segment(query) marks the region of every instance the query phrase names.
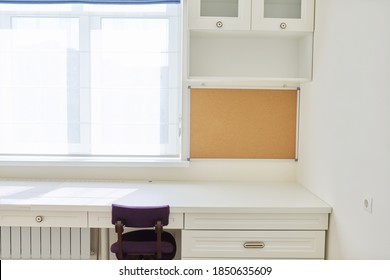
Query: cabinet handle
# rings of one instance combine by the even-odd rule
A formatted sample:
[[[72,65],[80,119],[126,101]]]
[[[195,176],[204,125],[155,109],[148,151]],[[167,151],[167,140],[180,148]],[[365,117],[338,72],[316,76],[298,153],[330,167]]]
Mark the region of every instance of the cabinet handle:
[[[282,22],[280,25],[281,30],[282,29],[286,29],[287,25],[286,23]]]
[[[245,242],[243,245],[244,248],[253,249],[261,249],[265,247],[265,246],[264,242]]]
[[[223,23],[220,21],[219,20],[216,24],[217,28],[222,28],[223,27]]]
[[[35,220],[37,221],[35,222],[41,223],[43,221],[43,217],[41,216],[36,216]]]

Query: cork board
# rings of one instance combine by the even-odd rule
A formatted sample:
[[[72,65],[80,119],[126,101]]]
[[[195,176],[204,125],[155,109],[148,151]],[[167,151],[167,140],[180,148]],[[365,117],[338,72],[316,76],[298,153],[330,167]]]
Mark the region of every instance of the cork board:
[[[279,159],[294,159],[296,152],[297,90],[263,90],[241,89],[197,89],[193,88],[190,92],[190,158],[224,158]]]

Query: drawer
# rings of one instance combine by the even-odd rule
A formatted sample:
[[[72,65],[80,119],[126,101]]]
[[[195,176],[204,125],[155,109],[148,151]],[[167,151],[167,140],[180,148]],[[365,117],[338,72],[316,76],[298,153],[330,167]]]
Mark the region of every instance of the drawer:
[[[216,213],[185,213],[185,229],[214,229],[261,230],[324,230],[328,229],[328,214],[315,214],[295,213],[291,214],[257,213],[228,213],[222,214]]]
[[[88,215],[89,227],[92,228],[111,228],[114,226],[111,222],[111,212],[89,212]],[[182,229],[183,227],[183,214],[181,213],[170,213],[169,218],[169,223],[165,228],[170,229],[168,228],[175,229]]]
[[[215,258],[220,259],[258,259],[262,258],[271,259],[323,259],[325,247],[325,231],[212,231],[190,230],[182,230],[182,259],[199,259],[197,258],[209,259]]]
[[[88,227],[87,216],[87,212],[75,211],[27,211],[23,210],[23,211],[16,210],[14,211],[1,211],[0,218],[0,226],[39,227]]]

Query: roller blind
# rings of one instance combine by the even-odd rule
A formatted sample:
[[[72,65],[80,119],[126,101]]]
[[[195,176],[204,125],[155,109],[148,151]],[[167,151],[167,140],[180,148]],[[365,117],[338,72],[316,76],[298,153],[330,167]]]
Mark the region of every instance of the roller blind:
[[[21,156],[136,157],[180,157],[181,149],[181,70],[180,5],[97,5],[69,4],[57,6],[40,4],[36,10],[30,5],[16,5],[0,4],[0,156]]]
[[[19,4],[54,4],[73,3],[96,4],[151,4],[175,4],[180,3],[180,0],[0,0],[0,3]]]

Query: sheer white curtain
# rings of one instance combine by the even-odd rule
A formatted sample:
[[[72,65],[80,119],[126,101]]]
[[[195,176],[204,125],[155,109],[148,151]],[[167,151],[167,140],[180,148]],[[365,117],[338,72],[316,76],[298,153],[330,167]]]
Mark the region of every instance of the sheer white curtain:
[[[176,157],[180,155],[181,84],[180,53],[180,5],[158,5],[108,6],[71,4],[65,5],[40,5],[39,13],[34,5],[1,5],[0,20],[0,154],[9,155],[137,156]]]

